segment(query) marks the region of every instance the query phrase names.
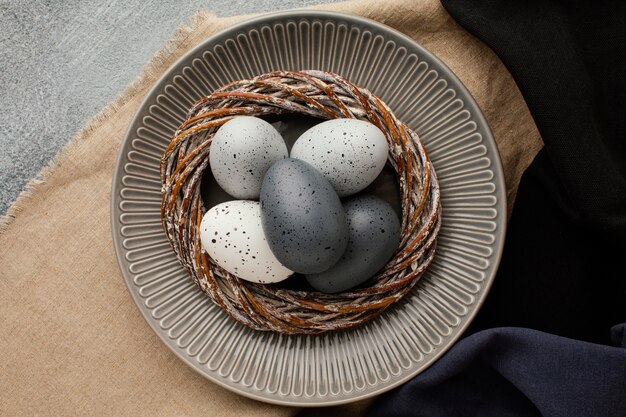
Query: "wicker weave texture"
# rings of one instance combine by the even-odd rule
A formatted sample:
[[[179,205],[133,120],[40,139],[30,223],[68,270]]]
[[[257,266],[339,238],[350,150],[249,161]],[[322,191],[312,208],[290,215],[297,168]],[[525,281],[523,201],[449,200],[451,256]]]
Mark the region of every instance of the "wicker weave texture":
[[[161,158],[162,202],[161,215],[166,234],[180,262],[190,273],[195,283],[233,318],[254,329],[293,334],[315,333],[352,327],[375,317],[410,291],[433,259],[441,220],[439,187],[433,167],[417,134],[397,119],[385,103],[366,89],[356,86],[334,73],[309,71],[278,71],[231,83],[196,102],[190,110],[185,121],[177,130]],[[327,294],[282,288],[280,284],[270,285],[255,284],[238,278],[216,265],[201,247],[199,225],[206,210],[200,192],[201,179],[208,165],[212,137],[220,126],[238,115],[263,116],[301,114],[322,119],[353,118],[370,121],[385,134],[390,149],[388,161],[396,172],[400,187],[402,210],[402,227],[401,242],[394,256],[380,272],[362,287],[337,294]]]

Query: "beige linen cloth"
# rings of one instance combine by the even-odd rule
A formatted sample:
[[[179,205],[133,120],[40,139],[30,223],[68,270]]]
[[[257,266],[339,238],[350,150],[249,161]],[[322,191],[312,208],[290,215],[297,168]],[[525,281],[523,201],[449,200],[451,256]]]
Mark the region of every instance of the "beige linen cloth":
[[[137,80],[114,102],[101,111],[66,147],[17,200],[0,224],[0,416],[41,415],[220,416],[287,416],[297,414],[297,409],[264,404],[238,396],[212,383],[195,373],[164,346],[144,321],[127,292],[117,265],[109,223],[110,187],[114,165],[122,138],[143,97],[164,71],[180,56],[210,35],[246,18],[219,18],[201,11],[191,18],[191,25],[180,29],[158,54],[151,60]],[[521,174],[541,146],[540,136],[513,79],[494,53],[457,25],[436,0],[406,0],[390,2],[368,0],[323,6],[319,8],[351,13],[379,21],[408,35],[434,53],[452,69],[469,89],[485,114],[499,147],[505,169],[509,204],[513,200]],[[324,410],[324,415],[358,415],[367,404],[362,402],[348,406]],[[307,415],[321,415],[321,410],[308,410]]]

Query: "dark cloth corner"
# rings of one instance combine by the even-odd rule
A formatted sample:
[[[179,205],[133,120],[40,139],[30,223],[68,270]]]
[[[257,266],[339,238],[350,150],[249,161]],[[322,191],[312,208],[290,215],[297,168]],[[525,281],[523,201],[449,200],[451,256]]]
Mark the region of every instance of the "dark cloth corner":
[[[422,417],[479,416],[483,417],[520,416],[625,416],[626,406],[626,345],[615,347],[578,341],[528,329],[508,327],[491,329],[476,333],[461,340],[440,360],[422,374],[403,386],[380,398],[369,411],[369,416]],[[614,327],[613,333],[617,336],[625,330],[623,325]]]
[[[502,260],[492,288],[469,333],[488,328],[507,326],[526,327],[558,335],[591,342],[610,344],[610,327],[626,320],[626,273],[624,269],[624,243],[598,232],[588,230],[564,211],[562,199],[566,198],[558,182],[554,180],[558,175],[552,165],[547,150],[543,149],[523,175],[508,231]]]
[[[626,21],[626,1],[581,1],[441,0],[444,6],[460,25],[488,45],[497,54],[515,78],[546,144],[523,176],[509,226],[502,260],[493,288],[470,330],[450,351],[426,371],[408,383],[378,399],[368,413],[375,416],[626,416]]]

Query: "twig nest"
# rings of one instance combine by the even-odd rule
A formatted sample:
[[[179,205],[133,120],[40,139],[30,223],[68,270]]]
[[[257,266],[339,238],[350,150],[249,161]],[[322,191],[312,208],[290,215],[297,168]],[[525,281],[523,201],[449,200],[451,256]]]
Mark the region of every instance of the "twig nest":
[[[184,123],[179,127],[161,159],[162,201],[162,222],[168,238],[180,262],[190,273],[195,283],[233,318],[254,329],[293,334],[300,333],[315,333],[352,327],[375,317],[410,291],[433,259],[437,235],[441,222],[439,189],[435,173],[418,135],[397,119],[384,102],[367,90],[351,83],[336,74],[319,71],[276,71],[226,85],[195,103],[190,110]],[[220,126],[239,115],[260,116],[299,114],[324,119],[352,118],[370,122],[382,131],[389,146],[388,160],[396,172],[400,187],[402,210],[400,243],[393,257],[378,273],[359,288],[331,294],[281,288],[280,284],[264,285],[239,278],[222,269],[202,248],[200,236],[201,221],[206,210],[199,190],[203,172],[208,168],[213,138]]]

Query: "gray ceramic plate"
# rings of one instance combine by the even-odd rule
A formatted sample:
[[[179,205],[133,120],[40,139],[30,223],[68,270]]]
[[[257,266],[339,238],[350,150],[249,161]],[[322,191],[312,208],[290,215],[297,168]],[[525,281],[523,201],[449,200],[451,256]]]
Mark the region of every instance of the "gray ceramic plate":
[[[180,59],[158,82],[139,109],[123,143],[112,184],[111,222],[118,260],[130,294],[152,329],[185,363],[214,382],[243,395],[271,403],[301,406],[335,405],[374,396],[399,385],[427,368],[457,340],[481,306],[494,277],[502,250],[505,227],[505,185],[496,146],[480,110],[460,81],[436,57],[407,37],[377,22],[338,13],[300,11],[265,15],[238,25],[211,37]],[[225,83],[278,69],[311,69],[333,71],[379,95],[423,139],[440,180],[443,211],[443,221],[435,260],[413,291],[379,318],[351,330],[314,336],[290,336],[252,331],[229,318],[194,286],[169,247],[160,220],[159,157],[191,103]]]

